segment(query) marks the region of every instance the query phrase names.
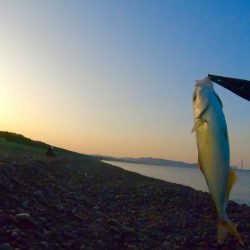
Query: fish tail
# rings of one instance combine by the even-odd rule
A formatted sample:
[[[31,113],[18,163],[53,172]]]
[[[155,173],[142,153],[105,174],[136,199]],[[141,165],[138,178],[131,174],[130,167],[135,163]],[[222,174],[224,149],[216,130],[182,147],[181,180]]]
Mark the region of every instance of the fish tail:
[[[217,230],[217,240],[220,245],[226,238],[228,233],[232,234],[239,242],[242,245],[244,245],[243,239],[242,238],[237,230],[236,225],[235,225],[229,221],[219,220]]]

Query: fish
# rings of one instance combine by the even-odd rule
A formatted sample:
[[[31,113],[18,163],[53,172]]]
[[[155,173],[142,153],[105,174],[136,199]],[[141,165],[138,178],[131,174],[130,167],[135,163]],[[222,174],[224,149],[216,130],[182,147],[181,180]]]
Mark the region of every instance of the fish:
[[[217,93],[214,91],[213,84],[208,77],[196,81],[193,97],[193,107],[195,123],[192,132],[196,132],[196,137],[198,153],[198,165],[205,178],[207,185],[216,209],[218,218],[217,229],[217,243],[222,244],[229,234],[233,235],[239,242],[242,246],[244,244],[243,240],[236,227],[229,219],[227,215],[226,209],[228,202],[230,193],[233,186],[236,181],[236,174],[230,167],[230,150],[229,143],[226,120],[223,111],[223,105],[221,100]]]

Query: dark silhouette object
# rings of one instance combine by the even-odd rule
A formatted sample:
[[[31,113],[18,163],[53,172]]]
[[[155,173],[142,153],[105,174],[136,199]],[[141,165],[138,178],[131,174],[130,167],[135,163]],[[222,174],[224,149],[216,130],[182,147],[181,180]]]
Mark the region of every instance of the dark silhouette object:
[[[209,79],[214,82],[231,91],[241,97],[249,101],[250,101],[250,81],[246,80],[232,78],[213,75],[208,74]]]
[[[55,149],[51,146],[49,146],[46,154],[47,156],[54,157],[56,156],[54,150]]]

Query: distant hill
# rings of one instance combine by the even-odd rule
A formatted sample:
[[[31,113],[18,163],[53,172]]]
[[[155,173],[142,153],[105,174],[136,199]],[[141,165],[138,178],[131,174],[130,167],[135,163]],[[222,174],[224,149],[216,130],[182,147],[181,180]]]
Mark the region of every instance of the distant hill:
[[[114,161],[124,162],[131,163],[145,164],[152,165],[166,166],[179,167],[185,167],[192,168],[197,167],[197,164],[193,163],[189,163],[178,161],[169,160],[165,159],[155,158],[149,157],[133,158],[127,157],[119,158],[107,156],[98,156],[101,160]]]
[[[91,156],[61,148],[57,147],[53,147],[57,150],[62,151],[60,152],[71,153],[76,154],[84,156],[97,158],[102,160],[113,161],[142,164],[154,165],[165,166],[193,168],[197,167],[197,163],[189,163],[178,161],[169,160],[165,159],[148,157],[132,158],[134,157],[120,157],[122,158],[116,157],[97,155],[93,155]],[[47,150],[50,145],[46,143],[39,141],[33,140],[24,136],[20,134],[6,131],[0,131],[0,140],[5,140],[9,142],[20,144],[33,147]],[[232,168],[240,170],[237,166],[232,166]],[[247,170],[249,169],[245,169],[243,170]]]
[[[32,146],[30,147],[36,148],[43,149],[47,151],[48,147],[52,145],[39,141],[33,140],[22,135],[17,133],[5,131],[0,131],[0,140],[5,140],[8,142],[14,143],[27,146]],[[70,153],[72,154],[86,156],[86,155],[76,152],[61,148],[53,146],[55,150],[66,153]],[[92,155],[87,157],[91,157],[92,159]]]
[[[49,145],[45,143],[39,141],[35,141],[20,134],[15,133],[6,131],[0,131],[0,138],[4,138],[7,141],[12,142],[29,146],[33,146],[41,148],[47,148]]]
[[[189,163],[178,161],[169,160],[165,159],[148,157],[132,158],[134,157],[120,157],[122,158],[107,156],[101,156],[99,155],[95,157],[97,157],[102,160],[111,161],[115,161],[128,163],[145,164],[152,165],[165,166],[180,167],[193,168],[197,168],[198,166],[198,164],[194,163]],[[232,169],[238,170],[242,170],[244,169],[240,169],[236,166],[231,166]],[[246,171],[250,169],[250,168],[245,168]]]

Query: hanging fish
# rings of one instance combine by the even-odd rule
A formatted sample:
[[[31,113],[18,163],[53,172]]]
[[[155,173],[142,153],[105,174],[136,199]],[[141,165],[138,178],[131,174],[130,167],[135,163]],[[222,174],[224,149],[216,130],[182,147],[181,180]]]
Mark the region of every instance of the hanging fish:
[[[229,144],[226,121],[222,109],[222,103],[219,97],[214,90],[213,84],[208,77],[202,80],[196,81],[193,99],[193,103],[195,122],[192,132],[195,130],[196,134],[198,153],[198,165],[204,176],[217,211],[218,216],[217,235],[217,239],[218,243],[222,243],[226,238],[228,233],[232,234],[243,246],[243,241],[234,224],[230,222],[227,216],[226,209],[229,198],[230,192],[236,180],[236,174],[230,167],[230,153]]]

